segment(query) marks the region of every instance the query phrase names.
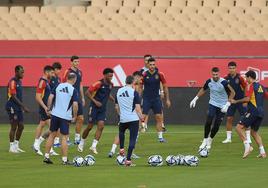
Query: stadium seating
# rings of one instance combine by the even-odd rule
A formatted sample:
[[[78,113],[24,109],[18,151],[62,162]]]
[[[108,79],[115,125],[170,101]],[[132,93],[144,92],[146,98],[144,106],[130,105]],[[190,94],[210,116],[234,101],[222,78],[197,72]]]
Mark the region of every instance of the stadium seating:
[[[87,7],[81,6],[75,6],[71,7],[65,6],[44,6],[40,7],[36,6],[22,6],[0,7],[0,40],[45,40],[49,39],[54,40],[250,40],[268,40],[268,11],[267,0],[167,0],[92,0],[91,5]]]

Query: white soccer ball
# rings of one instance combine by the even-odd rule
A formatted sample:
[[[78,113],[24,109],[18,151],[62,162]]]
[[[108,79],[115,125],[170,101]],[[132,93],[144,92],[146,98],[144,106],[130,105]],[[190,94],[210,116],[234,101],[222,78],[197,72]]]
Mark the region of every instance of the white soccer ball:
[[[95,160],[94,156],[90,155],[88,155],[84,157],[84,164],[87,166],[91,166],[95,164]]]
[[[177,165],[185,165],[184,160],[184,155],[182,155],[180,154],[176,156],[177,160],[176,158]]]
[[[174,155],[170,155],[168,156],[167,156],[166,160],[166,164],[169,166],[173,166],[177,164],[177,159]]]
[[[80,167],[84,165],[84,158],[79,156],[75,156],[77,157],[74,157],[73,161],[73,165],[77,167]]]
[[[163,162],[163,160],[162,156],[158,155],[153,155],[149,157],[148,160],[148,164],[155,167],[158,166],[162,166]]]
[[[116,160],[118,165],[125,165],[126,157],[124,156],[118,155],[120,156],[117,156]]]
[[[185,156],[184,161],[187,166],[198,166],[199,162],[199,158],[195,156],[190,155],[186,155],[188,156]]]
[[[209,152],[207,148],[205,147],[199,151],[199,155],[204,158],[208,157]]]

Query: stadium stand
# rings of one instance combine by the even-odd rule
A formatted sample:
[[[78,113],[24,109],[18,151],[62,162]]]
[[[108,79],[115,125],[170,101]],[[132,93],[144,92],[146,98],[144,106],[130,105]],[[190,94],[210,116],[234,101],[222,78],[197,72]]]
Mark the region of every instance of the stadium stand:
[[[87,40],[202,40],[246,40],[250,41],[261,40],[268,40],[267,23],[268,13],[267,0],[166,0],[91,0],[90,6],[11,6],[0,6],[0,40]]]

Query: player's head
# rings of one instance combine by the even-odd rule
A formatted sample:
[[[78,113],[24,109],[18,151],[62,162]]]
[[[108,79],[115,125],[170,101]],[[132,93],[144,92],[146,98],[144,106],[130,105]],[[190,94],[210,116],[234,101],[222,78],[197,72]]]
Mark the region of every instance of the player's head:
[[[105,68],[103,71],[103,73],[104,79],[110,83],[111,83],[113,77],[113,73],[114,73],[113,69],[109,68]]]
[[[19,65],[18,64],[15,68],[15,75],[18,79],[22,79],[24,76],[24,70],[23,66]]]
[[[74,85],[76,81],[77,77],[76,74],[72,73],[69,73],[67,77],[67,82],[71,84],[72,85]]]
[[[71,63],[72,67],[77,68],[78,68],[79,64],[80,60],[79,62],[79,57],[74,55],[74,56],[71,57]]]
[[[152,55],[148,54],[144,55],[144,63],[145,67],[149,68],[148,67],[148,59],[152,58]]]
[[[212,75],[213,80],[217,82],[219,79],[219,71],[220,71],[218,67],[214,67],[211,69]]]
[[[148,67],[151,72],[155,71],[156,65],[155,64],[156,60],[152,57],[148,59]]]
[[[236,62],[232,61],[228,63],[228,70],[230,75],[235,75],[236,73],[236,66],[237,68]]]
[[[134,77],[130,75],[126,77],[126,82],[125,80],[126,84],[127,85],[132,85],[134,82]]]
[[[249,72],[245,72],[247,73],[245,74],[247,82],[250,84],[256,80],[256,75],[255,71],[251,70],[247,71]]]
[[[135,73],[134,71],[132,75],[134,78],[134,82],[139,82],[140,81],[142,77],[142,73],[139,71],[135,71]]]
[[[58,62],[54,62],[52,65],[53,69],[54,67],[54,72],[56,76],[59,76],[62,68],[62,65]]]
[[[43,68],[43,72],[45,76],[49,79],[54,75],[54,68],[52,66],[48,65],[47,65]]]

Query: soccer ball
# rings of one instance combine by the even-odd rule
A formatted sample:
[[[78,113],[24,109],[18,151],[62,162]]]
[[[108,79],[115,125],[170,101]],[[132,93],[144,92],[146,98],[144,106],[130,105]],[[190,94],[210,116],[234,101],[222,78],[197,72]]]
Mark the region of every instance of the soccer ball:
[[[208,157],[209,152],[207,148],[205,147],[199,151],[199,155],[204,158]]]
[[[84,164],[87,166],[91,166],[95,164],[95,160],[94,156],[90,155],[88,155],[84,157]]]
[[[176,158],[177,165],[185,165],[184,160],[184,155],[182,155],[180,154],[176,156],[177,160]]]
[[[199,158],[195,156],[190,155],[186,155],[188,156],[185,156],[184,161],[187,166],[194,166],[192,167],[198,166],[199,162]]]
[[[168,156],[167,156],[166,160],[166,164],[169,166],[173,166],[177,164],[177,159],[174,155],[170,155]]]
[[[163,162],[163,160],[162,156],[158,155],[153,155],[149,157],[148,160],[148,164],[155,167],[158,166],[162,166]]]
[[[77,167],[80,167],[84,165],[84,158],[79,156],[75,156],[77,157],[74,157],[73,161],[73,165]]]
[[[120,156],[117,156],[116,160],[118,165],[125,165],[126,157],[124,156],[118,155]]]

